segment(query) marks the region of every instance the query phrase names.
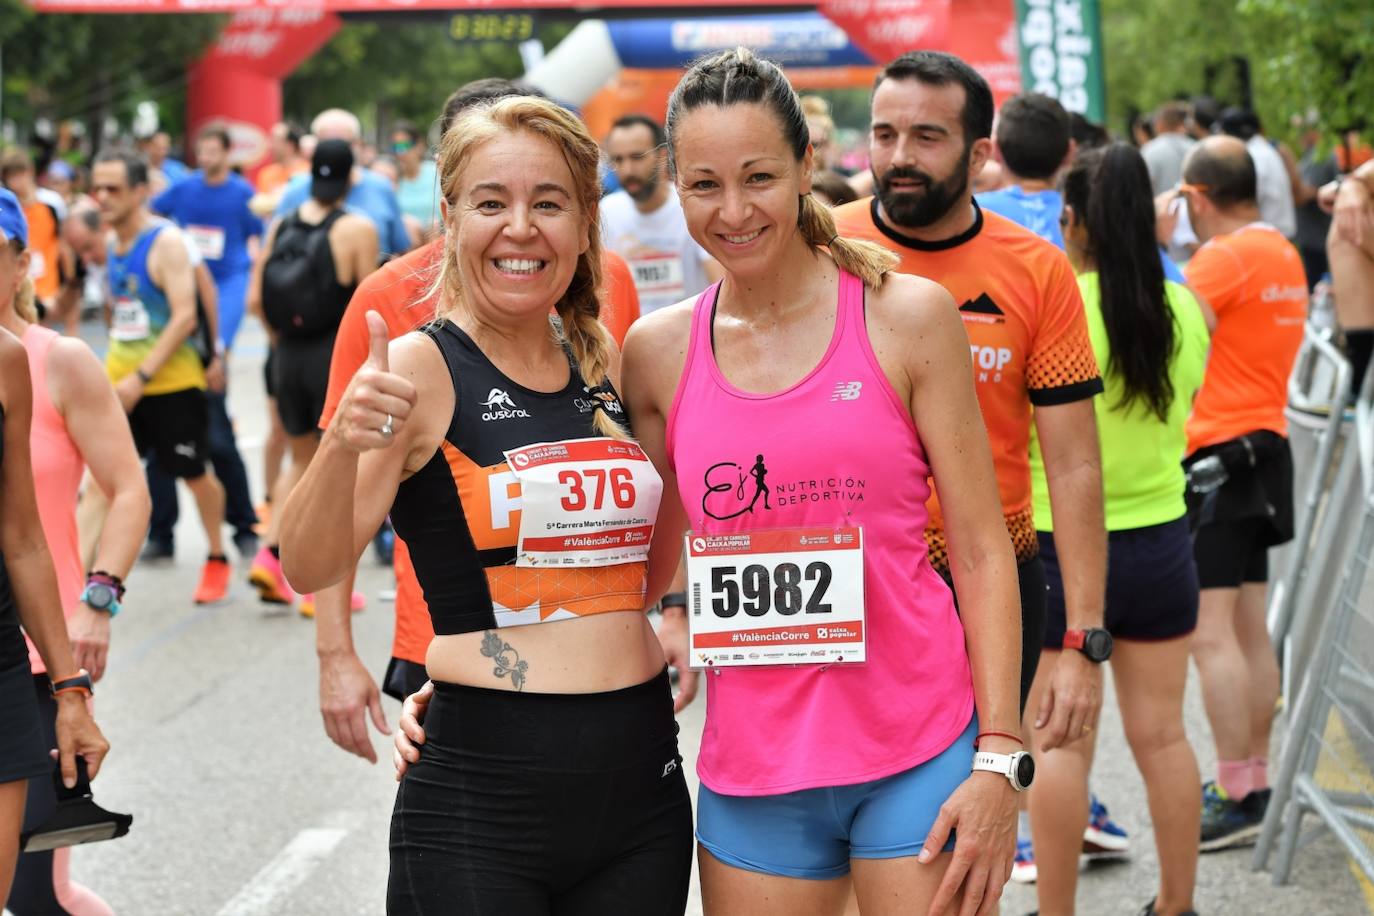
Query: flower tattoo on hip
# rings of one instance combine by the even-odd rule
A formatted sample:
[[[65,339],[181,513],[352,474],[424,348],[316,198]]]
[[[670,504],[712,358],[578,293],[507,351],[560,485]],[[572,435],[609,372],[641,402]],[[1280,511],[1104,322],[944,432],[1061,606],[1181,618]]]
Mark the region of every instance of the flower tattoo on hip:
[[[503,678],[509,675],[513,687],[518,691],[523,690],[529,663],[520,659],[518,651],[493,631],[487,631],[484,636],[480,650],[482,655],[494,660],[493,674],[499,678]]]

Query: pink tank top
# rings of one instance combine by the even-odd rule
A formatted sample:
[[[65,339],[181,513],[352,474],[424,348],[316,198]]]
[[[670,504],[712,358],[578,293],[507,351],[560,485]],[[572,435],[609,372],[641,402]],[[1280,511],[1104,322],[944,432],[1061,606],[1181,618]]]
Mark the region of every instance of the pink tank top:
[[[86,464],[51,399],[46,376],[50,348],[59,335],[50,329],[34,324],[28,327],[22,339],[30,365],[33,405],[30,446],[37,505],[46,540],[55,566],[59,593],[65,615],[71,615],[85,586],[76,518],[77,496]],[[32,672],[41,674],[46,670],[34,644],[29,640],[29,653]]]
[[[706,290],[696,302],[688,357],[667,423],[667,449],[693,532],[711,534],[786,527],[860,525],[864,530],[868,663],[858,666],[715,669],[705,675],[708,707],[697,769],[704,785],[727,795],[765,795],[869,781],[906,770],[943,752],[968,725],[973,711],[973,691],[963,632],[950,591],[929,563],[924,535],[930,484],[925,452],[909,412],[887,380],[871,348],[865,323],[864,289],[857,277],[841,272],[836,325],[829,348],[815,369],[790,388],[773,394],[752,394],[733,387],[713,359],[712,332],[719,283]],[[747,481],[742,498],[736,488],[711,487],[732,461]],[[767,486],[769,500],[757,499],[755,479]],[[755,509],[727,518],[753,501]]]

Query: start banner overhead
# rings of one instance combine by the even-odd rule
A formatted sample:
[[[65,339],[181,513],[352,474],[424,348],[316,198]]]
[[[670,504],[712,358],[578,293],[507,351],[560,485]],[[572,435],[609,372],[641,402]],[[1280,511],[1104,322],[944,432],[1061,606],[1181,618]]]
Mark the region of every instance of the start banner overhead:
[[[220,13],[246,10],[311,9],[334,13],[405,12],[420,10],[440,10],[449,11],[509,9],[571,9],[586,10],[589,5],[585,0],[437,0],[306,0],[169,0],[30,0],[31,7],[37,12],[56,13]],[[609,9],[680,10],[685,4],[668,0],[597,0],[592,6]],[[796,0],[693,0],[691,7],[754,7],[797,6]]]

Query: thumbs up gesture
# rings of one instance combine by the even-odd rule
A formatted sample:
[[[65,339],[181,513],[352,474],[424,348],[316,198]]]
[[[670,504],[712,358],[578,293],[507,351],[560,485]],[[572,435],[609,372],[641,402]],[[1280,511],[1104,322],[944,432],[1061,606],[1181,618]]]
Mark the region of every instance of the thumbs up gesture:
[[[384,320],[376,311],[368,311],[365,317],[369,334],[369,356],[354,377],[344,395],[337,411],[338,432],[346,445],[358,453],[391,446],[404,426],[416,403],[416,389],[409,380],[390,371],[388,354],[389,332]]]

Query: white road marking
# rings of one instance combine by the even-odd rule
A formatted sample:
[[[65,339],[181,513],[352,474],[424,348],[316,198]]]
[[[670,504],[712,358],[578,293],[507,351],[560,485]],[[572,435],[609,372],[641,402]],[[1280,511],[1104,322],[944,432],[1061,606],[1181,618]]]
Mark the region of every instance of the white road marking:
[[[301,831],[228,902],[219,911],[217,916],[254,916],[273,912],[273,905],[305,881],[323,860],[328,857],[349,833],[349,826],[307,828]]]

